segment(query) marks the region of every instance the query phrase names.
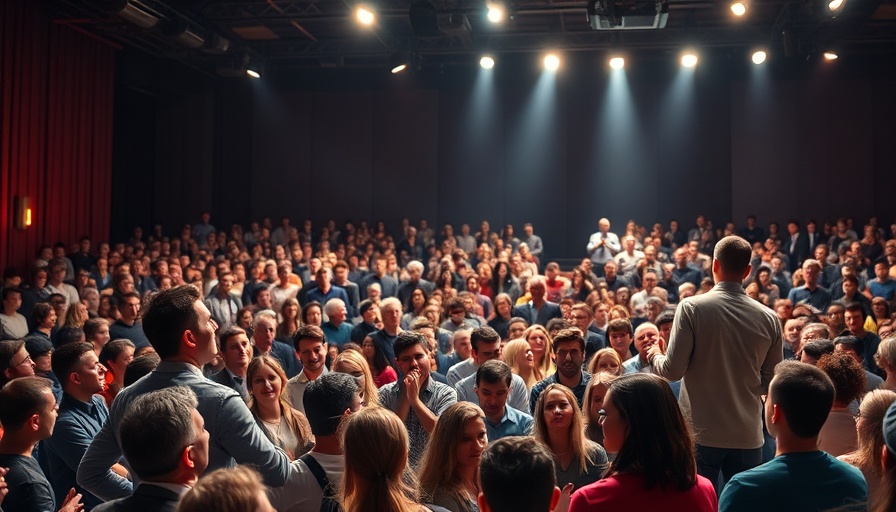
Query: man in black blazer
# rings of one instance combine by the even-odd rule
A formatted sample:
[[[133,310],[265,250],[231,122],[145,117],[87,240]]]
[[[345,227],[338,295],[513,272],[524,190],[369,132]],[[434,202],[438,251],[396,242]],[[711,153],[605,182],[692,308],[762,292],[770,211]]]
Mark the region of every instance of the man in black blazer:
[[[247,368],[253,356],[253,349],[245,330],[234,325],[223,330],[219,336],[220,343],[219,347],[224,364],[224,369],[212,375],[208,379],[235,390],[245,400],[248,395]]]
[[[512,317],[520,317],[528,321],[530,325],[535,324],[539,324],[545,326],[550,319],[555,318],[562,318],[562,313],[559,304],[551,302],[545,300],[546,287],[543,276],[534,276],[528,280],[529,293],[531,297],[531,301],[513,308]]]
[[[121,448],[133,471],[141,481],[132,495],[102,504],[92,510],[96,512],[175,512],[180,497],[194,485],[208,464],[209,433],[205,430],[203,418],[196,409],[198,401],[193,391],[189,388],[181,386],[162,389],[136,398],[120,423]]]
[[[801,268],[802,263],[810,254],[809,240],[805,233],[800,232],[799,224],[792,219],[787,226],[789,237],[783,240],[782,248],[786,253],[789,259],[789,269],[792,273],[797,269]]]

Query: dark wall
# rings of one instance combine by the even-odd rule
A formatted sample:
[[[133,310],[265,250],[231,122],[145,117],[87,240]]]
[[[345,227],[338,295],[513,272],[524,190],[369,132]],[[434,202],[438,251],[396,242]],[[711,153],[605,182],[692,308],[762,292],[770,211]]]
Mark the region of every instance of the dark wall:
[[[484,83],[475,71],[385,79],[374,72],[312,83],[293,80],[217,82],[147,106],[138,93],[119,95],[116,140],[143,122],[154,124],[154,135],[141,150],[153,158],[116,158],[116,177],[125,172],[125,160],[149,177],[130,208],[115,208],[114,230],[121,235],[137,223],[161,222],[169,231],[195,219],[208,208],[218,228],[267,216],[314,220],[379,219],[396,226],[402,217],[427,218],[433,224],[490,221],[493,227],[531,222],[543,237],[551,257],[579,257],[600,216],[608,216],[617,229],[629,218],[645,224],[679,217],[686,228],[700,212],[718,224],[756,214],[762,223],[777,220],[879,215],[888,223],[896,212],[888,193],[896,183],[894,78],[809,68],[797,76],[709,61],[691,74],[672,67],[629,70],[621,81],[595,66],[570,66],[552,79],[522,65],[495,71],[494,83]]]

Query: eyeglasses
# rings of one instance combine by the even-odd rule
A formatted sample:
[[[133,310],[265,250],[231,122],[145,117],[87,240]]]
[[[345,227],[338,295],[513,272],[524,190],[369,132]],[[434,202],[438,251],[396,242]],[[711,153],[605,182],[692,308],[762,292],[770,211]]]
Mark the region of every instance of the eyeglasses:
[[[34,363],[30,355],[26,355],[26,356],[23,360],[18,363],[13,364],[13,367],[21,366],[26,364],[30,365]]]

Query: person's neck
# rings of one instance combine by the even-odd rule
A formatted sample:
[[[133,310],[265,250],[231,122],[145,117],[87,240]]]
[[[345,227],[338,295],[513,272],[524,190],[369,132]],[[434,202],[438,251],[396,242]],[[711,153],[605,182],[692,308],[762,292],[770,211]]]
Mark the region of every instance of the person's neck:
[[[329,292],[331,288],[330,284],[328,282],[327,285],[325,287],[321,286],[319,286],[319,290],[323,293],[325,294]]]
[[[282,416],[282,412],[280,408],[279,400],[270,405],[263,404],[259,401],[256,401],[258,408],[258,417],[264,421],[272,422],[279,421]]]
[[[64,389],[64,392],[79,401],[83,403],[90,403],[94,394],[88,390],[85,390],[79,387],[72,387],[74,388]]]
[[[396,324],[397,325],[389,325],[384,323],[383,330],[387,335],[392,336],[397,336],[400,332],[400,325]]]
[[[119,319],[119,321],[128,326],[132,326],[136,323],[136,319],[126,319],[122,317],[122,318]]]
[[[26,439],[18,439],[18,437],[7,431],[0,441],[0,454],[25,456],[26,457],[30,457],[38,440]]]
[[[341,447],[341,443],[339,441],[339,437],[336,433],[335,435],[315,436],[315,444],[312,452],[328,455],[341,455],[344,453]]]
[[[802,453],[818,451],[817,440],[817,436],[809,438],[800,438],[791,434],[779,434],[776,438],[777,445],[776,452],[776,456],[779,456],[792,453]]]
[[[559,370],[557,373],[558,378],[558,382],[571,389],[577,386],[581,383],[582,377],[581,372],[578,372],[574,378],[568,378],[563,375]]]
[[[164,359],[163,362],[181,363],[185,363],[194,366],[201,370],[206,362],[201,362],[190,354],[179,354],[169,358]]]
[[[498,415],[492,416],[486,416],[486,419],[490,422],[494,424],[499,424],[501,420],[504,416],[506,413],[506,404],[505,407],[501,409],[500,413]]]
[[[805,284],[805,288],[810,291],[814,291],[818,286],[818,285],[817,281],[813,282],[811,282],[807,281]]]
[[[11,317],[15,316],[16,312],[16,309],[12,308],[8,308],[4,307],[3,312],[5,316]]]
[[[532,302],[535,307],[540,309],[545,303],[546,302],[543,298],[537,299],[533,297]]]
[[[37,332],[38,331],[47,335],[48,336],[50,336],[52,332],[52,327],[41,326],[37,328]]]
[[[477,466],[474,464],[468,464],[457,468],[460,478],[468,492],[470,496],[474,498],[478,496],[480,491],[479,480],[477,473]]]
[[[570,433],[567,428],[562,430],[554,428],[554,429],[548,428],[548,436],[553,454],[558,457],[568,456],[571,451],[571,440]]]

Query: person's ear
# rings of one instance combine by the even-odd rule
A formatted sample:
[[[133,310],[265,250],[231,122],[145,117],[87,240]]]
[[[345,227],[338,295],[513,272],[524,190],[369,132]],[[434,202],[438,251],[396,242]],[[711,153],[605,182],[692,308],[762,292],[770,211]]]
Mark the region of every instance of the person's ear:
[[[41,422],[39,413],[35,413],[30,417],[29,421],[29,425],[32,430],[36,432],[40,429]]]
[[[184,448],[181,455],[182,462],[186,467],[193,468],[195,467],[195,463],[193,453],[194,448],[192,444]]]
[[[193,333],[189,328],[182,333],[181,338],[181,343],[185,345],[190,348],[196,348],[196,341],[195,337]]]
[[[752,265],[748,264],[745,271],[744,272],[742,278],[742,280],[748,278],[746,277],[750,275],[752,269]]]

